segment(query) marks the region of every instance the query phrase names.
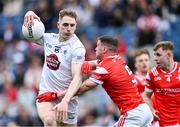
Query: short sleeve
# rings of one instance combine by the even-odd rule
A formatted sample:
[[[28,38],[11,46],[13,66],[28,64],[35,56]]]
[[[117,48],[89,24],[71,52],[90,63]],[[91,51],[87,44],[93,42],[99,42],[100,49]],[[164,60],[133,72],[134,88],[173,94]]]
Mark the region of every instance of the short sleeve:
[[[85,54],[86,52],[84,47],[81,47],[77,48],[73,51],[72,56],[72,63],[82,63],[85,59]]]
[[[89,79],[97,84],[98,84],[102,85],[107,78],[109,74],[109,73],[105,68],[101,66],[97,66],[96,70],[93,72]]]
[[[150,92],[152,92],[154,88],[154,84],[152,80],[152,76],[151,78],[150,73],[147,73],[146,78],[147,83],[145,89],[145,91]]]
[[[42,38],[36,41],[35,43],[39,45],[43,46],[45,42],[44,40],[46,40],[48,38],[49,34],[47,33],[45,33]]]

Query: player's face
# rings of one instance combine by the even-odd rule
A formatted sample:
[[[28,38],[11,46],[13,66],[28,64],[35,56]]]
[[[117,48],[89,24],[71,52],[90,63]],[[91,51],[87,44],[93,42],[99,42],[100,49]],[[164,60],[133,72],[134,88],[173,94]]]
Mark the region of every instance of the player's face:
[[[163,69],[166,68],[166,67],[168,63],[169,58],[167,54],[167,51],[162,50],[162,48],[159,48],[159,50],[158,48],[156,52],[155,50],[154,56],[155,54],[155,59],[157,66]]]
[[[96,49],[95,47],[96,58],[101,60],[103,58],[105,51],[105,46],[100,42],[102,41],[98,40],[97,43]]]
[[[76,24],[77,26],[76,20],[73,18],[68,16],[64,16],[57,24],[59,30],[60,36],[62,36],[64,38],[68,38],[72,35],[73,35],[76,29]]]
[[[147,72],[150,68],[150,59],[148,55],[146,54],[141,54],[141,55],[136,57],[135,62],[135,66],[138,72],[144,73],[148,73]]]

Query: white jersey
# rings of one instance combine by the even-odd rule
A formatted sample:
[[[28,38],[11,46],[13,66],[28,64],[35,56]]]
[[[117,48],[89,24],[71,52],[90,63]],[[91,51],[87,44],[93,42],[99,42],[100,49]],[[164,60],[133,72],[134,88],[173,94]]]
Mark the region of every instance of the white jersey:
[[[85,57],[85,49],[83,45],[76,35],[75,34],[68,40],[64,42],[59,42],[59,34],[50,33],[46,33],[43,37],[39,43],[40,44],[44,46],[44,51],[45,59],[43,68],[42,75],[40,83],[40,89],[39,94],[41,94],[48,91],[55,92],[60,92],[68,89],[69,86],[73,78],[72,75],[71,68],[71,64],[76,63],[80,63],[84,61]]]

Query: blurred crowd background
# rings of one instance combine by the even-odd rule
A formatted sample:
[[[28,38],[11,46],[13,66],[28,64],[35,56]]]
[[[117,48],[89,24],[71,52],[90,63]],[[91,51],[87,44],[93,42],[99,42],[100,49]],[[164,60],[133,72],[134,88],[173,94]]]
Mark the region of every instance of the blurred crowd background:
[[[147,48],[153,55],[153,45],[157,42],[163,40],[169,40],[174,42],[175,47],[174,54],[175,60],[180,61],[180,55],[180,0],[0,0],[0,126],[41,126],[42,124],[37,115],[35,100],[37,95],[39,82],[41,75],[43,60],[43,48],[24,39],[21,32],[21,28],[23,23],[24,14],[29,10],[33,10],[41,19],[45,26],[47,32],[58,32],[56,28],[56,23],[58,19],[59,10],[66,8],[70,8],[75,10],[79,16],[77,29],[76,33],[87,49],[86,60],[90,60],[95,59],[94,48],[96,45],[96,40],[97,36],[106,34],[114,36],[119,39],[119,52],[126,60],[131,69],[134,70],[133,61],[133,53],[136,49],[143,48]],[[103,89],[97,87],[97,88],[82,95],[79,99],[79,117],[78,126],[112,126],[118,119],[118,111],[106,94]],[[154,65],[152,54],[152,65]]]

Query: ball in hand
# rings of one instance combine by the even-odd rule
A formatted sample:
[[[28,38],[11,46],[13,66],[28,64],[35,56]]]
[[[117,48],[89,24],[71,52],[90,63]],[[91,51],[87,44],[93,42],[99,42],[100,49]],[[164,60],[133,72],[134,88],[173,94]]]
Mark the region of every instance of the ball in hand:
[[[41,39],[44,34],[45,30],[44,24],[40,21],[36,19],[35,20],[34,18],[33,23],[31,23],[26,26],[23,25],[22,28],[22,33],[23,35],[27,40],[36,41],[40,39]]]

